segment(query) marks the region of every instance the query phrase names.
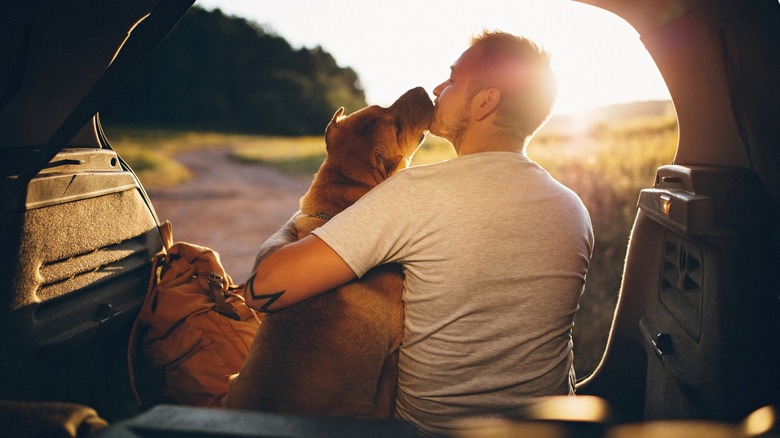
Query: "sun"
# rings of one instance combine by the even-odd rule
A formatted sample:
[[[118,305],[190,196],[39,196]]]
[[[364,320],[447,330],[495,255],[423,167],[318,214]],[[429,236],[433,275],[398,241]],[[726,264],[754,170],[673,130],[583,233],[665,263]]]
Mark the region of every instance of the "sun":
[[[538,38],[553,55],[552,64],[559,84],[559,96],[554,113],[570,114],[605,105],[647,100],[671,100],[669,92],[655,63],[641,41],[638,33],[624,20],[611,13],[589,5],[569,1],[559,5],[561,13],[556,20],[556,27],[538,29]]]

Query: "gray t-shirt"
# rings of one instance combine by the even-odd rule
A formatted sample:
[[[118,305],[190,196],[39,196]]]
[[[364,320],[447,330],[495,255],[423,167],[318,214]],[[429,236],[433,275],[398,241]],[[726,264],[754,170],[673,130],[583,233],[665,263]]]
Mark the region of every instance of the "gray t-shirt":
[[[396,261],[404,266],[405,331],[399,361],[399,386],[396,415],[429,432],[447,432],[458,419],[511,408],[527,397],[572,393],[573,364],[571,331],[593,246],[593,233],[588,213],[577,195],[556,181],[538,165],[518,153],[488,152],[459,157],[445,162],[403,170],[368,193],[362,199],[313,232],[338,253],[359,277],[376,265]]]

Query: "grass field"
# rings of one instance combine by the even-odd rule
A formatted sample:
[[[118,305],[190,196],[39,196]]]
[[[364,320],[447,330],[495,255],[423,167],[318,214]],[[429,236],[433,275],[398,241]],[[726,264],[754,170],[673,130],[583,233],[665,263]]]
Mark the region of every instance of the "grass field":
[[[583,377],[595,368],[605,346],[619,289],[628,238],[636,211],[636,204],[640,189],[652,186],[657,166],[672,163],[677,139],[677,126],[674,114],[595,120],[570,120],[566,123],[551,123],[537,135],[528,148],[528,155],[547,169],[551,175],[579,194],[590,213],[596,238],[594,253],[574,331],[576,368],[579,376]],[[113,129],[107,131],[114,146],[136,171],[146,187],[175,184],[188,178],[187,170],[170,158],[174,152],[202,148],[230,147],[234,159],[244,162],[268,164],[297,175],[313,175],[325,156],[324,140],[320,137],[288,138],[230,134]],[[448,141],[429,135],[413,159],[413,165],[431,163],[455,157]]]

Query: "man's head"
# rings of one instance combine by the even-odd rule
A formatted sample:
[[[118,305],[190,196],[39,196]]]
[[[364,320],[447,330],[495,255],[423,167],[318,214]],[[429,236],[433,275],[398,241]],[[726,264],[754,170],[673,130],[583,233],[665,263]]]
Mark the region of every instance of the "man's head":
[[[555,101],[556,91],[555,79],[551,69],[549,55],[533,42],[525,38],[501,32],[484,32],[472,40],[472,44],[453,65],[451,77],[435,89],[434,93],[437,97],[437,108],[431,128],[431,132],[449,139],[455,144],[460,141],[470,120],[489,117],[494,128],[499,135],[523,141],[533,135],[549,116]]]

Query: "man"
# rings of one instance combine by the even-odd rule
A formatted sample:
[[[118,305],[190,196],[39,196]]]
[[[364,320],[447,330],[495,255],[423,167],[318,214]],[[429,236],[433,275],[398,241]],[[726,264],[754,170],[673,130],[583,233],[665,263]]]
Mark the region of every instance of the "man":
[[[481,416],[510,409],[529,397],[573,393],[573,363],[571,331],[592,250],[593,236],[588,214],[579,198],[525,156],[525,148],[532,135],[549,117],[555,98],[555,86],[547,54],[527,39],[491,31],[478,37],[451,67],[451,77],[434,89],[435,111],[430,131],[451,141],[459,157],[445,162],[401,170],[306,238],[283,247],[260,262],[245,298],[252,308],[275,311],[348,282],[380,264],[396,261],[404,267],[405,334],[399,357],[399,382],[396,417],[415,423],[423,432],[450,433],[460,418]]]

